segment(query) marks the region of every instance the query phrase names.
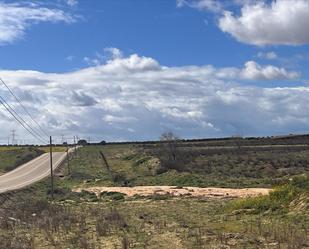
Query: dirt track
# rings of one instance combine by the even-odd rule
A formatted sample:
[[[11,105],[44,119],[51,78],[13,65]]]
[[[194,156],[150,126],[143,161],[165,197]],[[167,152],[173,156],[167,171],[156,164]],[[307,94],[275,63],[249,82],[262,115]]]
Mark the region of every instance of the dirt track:
[[[272,189],[260,188],[249,188],[241,189],[219,188],[208,188],[188,187],[178,188],[174,186],[139,186],[135,187],[100,187],[78,188],[72,190],[76,192],[80,192],[83,190],[94,193],[98,195],[103,192],[117,192],[125,194],[130,197],[136,195],[143,196],[160,195],[169,194],[173,196],[188,196],[197,197],[216,198],[220,199],[227,198],[240,198],[253,197],[261,195],[267,195]]]

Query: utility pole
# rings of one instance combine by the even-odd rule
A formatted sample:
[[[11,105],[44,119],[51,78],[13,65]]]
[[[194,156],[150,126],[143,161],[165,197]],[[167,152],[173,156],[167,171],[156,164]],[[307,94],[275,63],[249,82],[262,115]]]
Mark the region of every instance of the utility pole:
[[[12,145],[16,144],[15,143],[16,130],[11,130],[12,136]]]
[[[51,175],[51,194],[53,200],[54,198],[54,182],[53,167],[52,152],[52,138],[50,135],[50,169],[51,173],[50,171]]]
[[[78,135],[77,137],[76,135],[76,141],[75,148],[76,158],[77,156],[77,146],[79,139]]]
[[[67,154],[67,161],[68,173],[70,176],[71,173],[69,161],[69,147],[67,143],[67,152],[66,150]]]
[[[74,154],[76,158],[76,143],[75,134],[74,136]]]

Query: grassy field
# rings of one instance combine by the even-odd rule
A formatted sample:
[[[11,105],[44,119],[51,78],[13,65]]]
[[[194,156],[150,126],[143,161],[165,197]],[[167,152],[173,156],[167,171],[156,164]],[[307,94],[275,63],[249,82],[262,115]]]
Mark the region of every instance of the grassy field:
[[[0,146],[0,151],[3,152],[1,151],[6,151],[15,150],[20,148],[22,147],[14,146]]]
[[[31,146],[24,146],[26,147],[18,146],[0,146],[0,174],[5,173],[12,170],[21,165],[30,161],[35,158],[44,153],[49,152],[49,147]],[[53,147],[53,152],[64,152],[66,151],[66,147],[58,146]]]
[[[65,152],[67,148],[65,147],[67,146],[53,146],[52,150],[54,151],[52,152]],[[44,151],[45,153],[49,153],[50,151],[50,147],[48,146],[40,146],[39,149]]]
[[[285,186],[296,193],[288,200],[281,195],[281,189],[270,197],[271,202],[259,198],[242,200],[213,200],[197,198],[179,198],[167,196],[154,196],[146,198],[138,197],[126,198],[116,193],[98,197],[87,192],[79,193],[74,193],[58,187],[54,202],[49,201],[45,197],[48,187],[48,182],[42,182],[28,189],[15,193],[1,195],[0,244],[3,248],[115,248],[168,248],[172,245],[176,248],[297,248],[308,248],[309,223],[308,218],[309,213],[308,204],[303,198],[305,191],[297,185]],[[308,180],[303,179],[301,182],[308,184]]]
[[[229,144],[218,149],[218,144],[207,144],[198,141],[196,146],[191,143],[180,143],[176,148],[158,144],[135,145],[131,144],[96,146],[87,146],[79,149],[77,154],[70,159],[70,175],[66,163],[61,167],[56,178],[55,200],[51,201],[49,193],[49,179],[44,180],[20,191],[0,195],[0,248],[157,248],[277,248],[290,249],[309,248],[309,185],[308,170],[309,153],[306,145],[294,146],[267,147],[270,145],[263,142],[263,147],[247,147],[243,144]],[[148,197],[135,196],[130,198],[118,193],[104,193],[99,196],[87,192],[75,193],[70,190],[75,187],[102,186],[136,186],[138,185],[212,186],[245,187],[270,186],[276,190],[268,196],[238,200],[217,200],[201,198],[184,197],[180,198],[167,195],[155,195]]]
[[[0,174],[3,173],[7,172],[14,169],[19,166],[35,158],[45,152],[34,147],[0,147]]]
[[[105,146],[92,146],[84,147],[71,162],[74,169],[67,184],[90,186],[127,186],[150,185],[196,186],[203,187],[213,186],[226,187],[270,187],[280,183],[293,176],[309,172],[309,147],[305,146],[293,146],[287,147],[263,148],[225,148],[197,147],[199,148],[183,147],[177,149],[177,161],[168,160],[169,154],[162,152],[162,148],[145,146],[131,145],[107,145]],[[110,168],[108,169],[100,153],[102,151]]]

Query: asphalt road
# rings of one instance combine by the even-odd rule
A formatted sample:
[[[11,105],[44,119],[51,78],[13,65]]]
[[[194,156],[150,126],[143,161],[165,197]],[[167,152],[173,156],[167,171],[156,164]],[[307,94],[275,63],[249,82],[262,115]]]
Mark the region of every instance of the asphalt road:
[[[12,171],[0,176],[0,194],[8,191],[20,189],[40,180],[50,175],[50,157],[49,153],[46,153],[19,167]],[[56,169],[60,165],[62,161],[66,159],[66,153],[60,152],[53,152],[53,169]]]

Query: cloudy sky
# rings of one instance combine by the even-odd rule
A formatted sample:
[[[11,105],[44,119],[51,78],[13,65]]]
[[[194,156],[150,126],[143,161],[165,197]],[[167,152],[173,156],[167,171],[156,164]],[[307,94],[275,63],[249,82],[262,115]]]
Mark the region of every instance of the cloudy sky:
[[[200,138],[238,135],[247,136],[260,136],[309,132],[309,73],[307,69],[309,65],[309,0],[226,0],[157,0],[153,1],[139,0],[104,0],[0,1],[0,77],[6,82],[42,129],[56,138],[77,136],[94,140],[123,141],[158,139],[163,131],[171,131],[183,138]],[[12,129],[16,130],[17,139],[29,142],[38,142],[18,123],[9,114],[4,107],[0,107],[0,143],[5,143]],[[46,139],[36,124],[25,114],[24,110],[4,86],[0,84],[0,95],[19,115],[30,126]]]

